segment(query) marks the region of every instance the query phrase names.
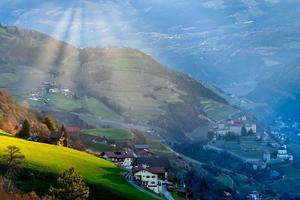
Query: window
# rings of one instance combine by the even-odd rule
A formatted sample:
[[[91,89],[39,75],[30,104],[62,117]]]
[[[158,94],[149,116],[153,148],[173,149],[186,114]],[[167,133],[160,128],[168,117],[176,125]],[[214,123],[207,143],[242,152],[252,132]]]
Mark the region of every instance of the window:
[[[150,176],[146,176],[146,178],[150,178]]]
[[[154,185],[156,183],[153,181],[152,180],[151,185]]]
[[[152,176],[152,178],[155,178],[155,176]]]

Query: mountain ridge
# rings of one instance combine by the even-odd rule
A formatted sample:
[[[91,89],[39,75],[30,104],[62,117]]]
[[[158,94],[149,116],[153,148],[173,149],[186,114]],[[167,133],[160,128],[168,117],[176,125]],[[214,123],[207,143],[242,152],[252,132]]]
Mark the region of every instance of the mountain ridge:
[[[135,49],[110,47],[104,48],[90,48],[78,49],[64,42],[60,42],[35,31],[22,30],[16,27],[2,27],[2,35],[10,34],[10,37],[1,36],[0,52],[6,52],[0,56],[0,77],[5,78],[0,84],[22,99],[27,98],[29,92],[39,87],[44,82],[55,82],[63,88],[67,88],[76,94],[71,98],[46,91],[37,91],[45,99],[50,99],[50,102],[29,101],[29,103],[39,110],[53,114],[55,118],[60,119],[67,124],[74,123],[83,124],[87,122],[86,126],[99,126],[99,120],[109,118],[126,123],[130,123],[159,128],[163,133],[164,137],[175,140],[187,139],[184,135],[191,132],[200,126],[206,126],[210,123],[208,111],[215,110],[209,114],[213,115],[219,107],[226,110],[224,117],[231,112],[231,107],[225,100],[197,81],[186,75],[166,68],[147,55]],[[106,113],[102,119],[103,109]],[[22,86],[18,83],[23,80]],[[4,48],[10,46],[8,50]],[[19,47],[23,51],[18,51]]]

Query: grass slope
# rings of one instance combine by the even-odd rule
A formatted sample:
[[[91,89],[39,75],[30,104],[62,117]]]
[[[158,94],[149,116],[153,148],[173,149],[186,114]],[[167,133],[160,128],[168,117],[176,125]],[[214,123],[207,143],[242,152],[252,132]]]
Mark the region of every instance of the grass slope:
[[[122,176],[123,170],[117,168],[114,164],[86,153],[67,148],[51,145],[31,142],[7,136],[0,136],[0,154],[2,154],[7,146],[12,145],[19,147],[21,151],[26,157],[24,164],[24,168],[43,173],[56,175],[62,171],[71,167],[74,167],[80,175],[82,175],[87,183],[92,185],[97,194],[101,195],[101,199],[152,199],[136,189],[135,189],[126,182]],[[47,184],[45,179],[44,182],[40,182],[39,184]]]
[[[133,137],[133,133],[130,131],[126,129],[107,128],[106,128],[99,128],[95,129],[91,129],[83,130],[81,133],[81,134],[86,135],[88,135],[100,137],[105,137],[109,139],[117,140],[121,140],[132,139]]]

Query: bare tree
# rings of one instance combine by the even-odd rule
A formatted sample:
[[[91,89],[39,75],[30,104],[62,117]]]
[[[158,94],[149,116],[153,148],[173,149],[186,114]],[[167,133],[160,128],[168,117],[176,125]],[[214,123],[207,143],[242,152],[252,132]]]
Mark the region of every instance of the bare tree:
[[[5,168],[6,168],[6,172],[5,176],[7,177],[11,177],[20,170],[23,160],[24,162],[25,156],[21,153],[20,148],[11,145],[6,147],[5,153],[3,156]]]

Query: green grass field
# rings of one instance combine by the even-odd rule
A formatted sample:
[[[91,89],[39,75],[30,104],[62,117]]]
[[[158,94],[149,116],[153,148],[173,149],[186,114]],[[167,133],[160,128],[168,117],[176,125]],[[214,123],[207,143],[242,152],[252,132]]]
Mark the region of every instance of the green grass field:
[[[139,71],[140,69],[141,64],[136,61],[137,60],[126,58],[117,58],[119,59],[110,60],[106,63],[110,66],[113,67],[114,70],[127,71]]]
[[[240,142],[229,141],[219,140],[212,145],[225,150],[230,151],[246,159],[258,159],[262,158],[263,154],[264,151],[268,149],[271,153],[275,150],[272,148],[267,146],[265,142],[258,141],[255,137],[240,137]]]
[[[2,154],[7,146],[12,145],[19,147],[21,151],[26,157],[23,167],[40,173],[52,175],[57,175],[62,171],[71,167],[74,167],[79,174],[83,176],[86,182],[94,188],[91,192],[92,196],[95,191],[99,196],[101,193],[101,199],[151,199],[151,198],[129,185],[122,176],[123,170],[119,169],[112,163],[86,153],[63,147],[57,147],[59,146],[31,142],[7,136],[0,136],[0,154]],[[43,184],[47,184],[47,180],[35,180],[31,183],[23,182],[28,187],[37,187]],[[92,199],[99,199],[94,195]]]
[[[0,130],[0,135],[11,135],[5,131],[1,129]]]
[[[87,146],[90,152],[91,151],[97,153],[99,153],[105,151],[111,151],[115,149],[113,146],[105,145],[106,144],[101,144],[93,142],[94,136],[85,135],[84,134],[81,138]]]
[[[107,139],[118,140],[122,140],[131,139],[134,137],[133,133],[129,130],[125,129],[107,128],[98,128],[96,129],[90,129],[82,130],[81,133],[83,135],[90,135],[100,137],[106,137]]]
[[[70,112],[76,112],[77,109],[85,109],[87,113],[90,115],[95,119],[101,118],[109,120],[122,120],[121,116],[116,113],[100,101],[95,98],[81,97],[83,98],[78,99],[74,99],[67,97],[60,93],[51,93],[49,94],[45,94],[43,97],[46,99],[50,98],[50,102],[49,104],[53,107],[62,110]],[[35,107],[43,106],[44,104],[45,103],[41,100],[37,101],[30,101],[30,104]],[[78,115],[83,114],[83,113],[78,113]]]
[[[207,112],[208,117],[214,120],[215,121],[217,121],[228,118],[230,115],[231,114],[236,112],[237,110],[235,109],[231,106],[223,104],[221,104],[217,102],[209,100],[204,99],[200,101],[202,102],[200,103],[204,106],[204,110],[206,114]]]

